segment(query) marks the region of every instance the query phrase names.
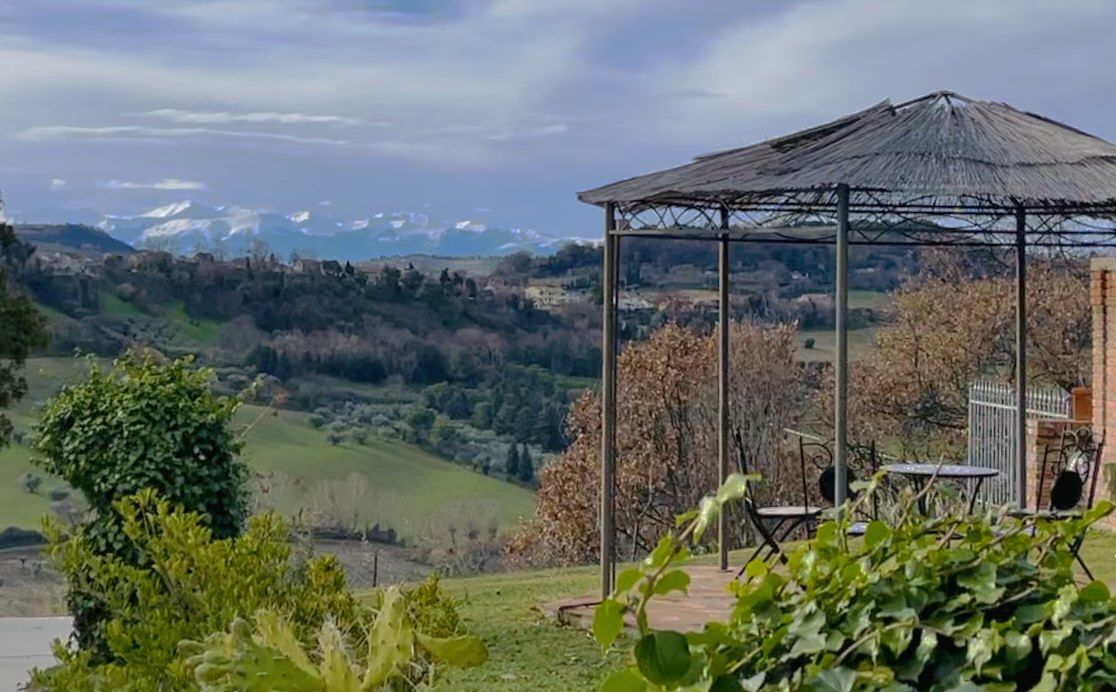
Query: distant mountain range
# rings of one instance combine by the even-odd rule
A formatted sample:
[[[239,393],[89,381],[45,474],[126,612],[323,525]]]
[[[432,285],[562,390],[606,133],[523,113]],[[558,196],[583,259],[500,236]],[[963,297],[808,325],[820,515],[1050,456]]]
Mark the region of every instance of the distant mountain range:
[[[421,254],[448,256],[482,256],[505,255],[523,251],[538,255],[551,254],[569,242],[585,242],[580,239],[550,236],[530,229],[492,228],[471,219],[447,224],[434,223],[426,214],[410,212],[376,213],[365,218],[345,220],[320,212],[300,211],[284,214],[235,206],[210,206],[190,199],[156,208],[135,216],[103,215],[89,211],[45,210],[15,216],[21,224],[80,223],[102,229],[114,238],[137,248],[159,249],[187,255],[202,251],[234,255],[243,254],[261,243],[284,260],[293,253],[305,257],[357,261],[381,257]]]

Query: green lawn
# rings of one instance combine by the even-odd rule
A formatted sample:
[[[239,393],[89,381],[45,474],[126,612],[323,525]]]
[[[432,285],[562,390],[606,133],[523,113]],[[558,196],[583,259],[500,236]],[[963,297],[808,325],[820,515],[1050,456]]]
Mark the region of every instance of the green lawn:
[[[542,615],[538,608],[542,604],[595,591],[598,572],[595,567],[510,573],[463,579],[447,579],[442,582],[446,591],[461,601],[460,610],[470,631],[484,640],[490,651],[489,662],[478,668],[447,672],[447,689],[472,690],[595,690],[608,674],[623,664],[627,649],[623,644],[606,657],[587,632],[558,624]]]
[[[390,440],[377,440],[368,445],[329,445],[325,432],[308,425],[307,414],[244,406],[237,422],[246,428],[244,458],[255,471],[277,473],[272,504],[287,515],[300,507],[324,509],[347,501],[359,514],[361,521],[376,522],[392,528],[408,539],[444,533],[450,525],[463,532],[471,527],[484,531],[491,523],[507,531],[534,513],[534,497],[528,490],[444,461],[414,446]],[[28,448],[16,445],[0,451],[0,526],[38,527],[40,516],[50,510],[45,493],[58,483],[48,479],[37,496],[23,491],[18,480],[31,469]],[[9,413],[17,429],[29,430],[33,423],[33,408],[48,399],[62,383],[78,379],[87,367],[83,359],[41,358],[29,360],[26,371],[30,387],[29,395]]]
[[[605,656],[586,631],[560,625],[544,617],[537,609],[542,604],[594,592],[598,585],[597,567],[510,573],[459,579],[444,579],[442,584],[446,591],[461,601],[460,609],[471,632],[485,640],[490,652],[489,662],[478,668],[446,673],[449,689],[474,690],[596,690],[607,675],[624,664],[631,644],[622,641],[616,650]],[[1084,552],[1086,560],[1098,578],[1112,586],[1116,581],[1116,533],[1097,530],[1085,542]],[[747,557],[745,551],[733,551],[732,564],[738,564]],[[695,560],[696,564],[709,563],[715,558],[708,556]]]

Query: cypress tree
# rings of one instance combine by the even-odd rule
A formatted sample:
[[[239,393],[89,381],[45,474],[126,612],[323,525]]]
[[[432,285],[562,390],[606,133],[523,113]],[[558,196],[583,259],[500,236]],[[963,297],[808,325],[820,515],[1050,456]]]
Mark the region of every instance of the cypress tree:
[[[510,480],[517,478],[519,474],[520,462],[517,446],[514,440],[510,445],[507,453],[505,469],[506,476]]]
[[[534,472],[533,461],[528,447],[524,443],[519,462],[518,477],[521,482],[525,484],[533,483],[534,478]]]

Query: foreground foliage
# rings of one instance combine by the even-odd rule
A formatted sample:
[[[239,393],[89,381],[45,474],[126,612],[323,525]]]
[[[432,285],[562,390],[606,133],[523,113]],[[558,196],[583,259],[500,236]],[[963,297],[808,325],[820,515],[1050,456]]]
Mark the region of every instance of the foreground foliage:
[[[224,538],[240,533],[246,514],[246,466],[236,458],[242,445],[230,427],[239,402],[231,398],[214,396],[210,391],[211,371],[195,368],[189,358],[160,363],[153,355],[130,354],[116,362],[111,370],[92,365],[84,381],[66,387],[44,407],[36,432],[34,463],[82,492],[94,513],[91,519],[74,531],[81,536],[80,545],[92,554],[112,557],[138,566],[143,564],[123,526],[124,520],[113,503],[145,489],[153,489],[173,503],[200,513],[215,537]],[[111,616],[96,597],[80,587],[81,572],[70,574],[68,601],[80,647],[107,661],[108,649],[104,625]]]
[[[116,503],[124,534],[137,550],[138,563],[98,552],[83,534],[66,540],[56,527],[50,527],[51,555],[58,569],[110,614],[103,628],[109,659],[101,662],[89,651],[70,652],[58,641],[54,652],[62,664],[32,677],[42,689],[192,689],[221,683],[220,671],[196,658],[207,648],[224,655],[229,676],[248,668],[265,683],[270,669],[255,670],[249,660],[263,646],[293,657],[294,646],[304,651],[302,658],[320,666],[344,659],[350,665],[368,665],[391,651],[390,665],[382,664],[373,678],[377,685],[406,686],[430,683],[440,644],[467,649],[476,661],[484,647],[478,641],[462,637],[452,603],[438,593],[436,581],[410,592],[386,592],[371,606],[361,606],[347,588],[342,568],[332,556],[315,558],[301,564],[292,560],[286,526],[272,514],[254,517],[241,537],[217,539],[198,513],[178,511],[149,490]],[[249,617],[260,631],[244,639]],[[361,653],[349,660],[346,647]]]
[[[728,622],[709,622],[700,634],[651,630],[645,614],[648,601],[658,595],[687,587],[690,577],[676,567],[688,557],[688,546],[700,535],[706,513],[685,516],[642,565],[619,574],[616,593],[598,608],[593,633],[606,647],[621,633],[623,614],[633,612],[640,633],[631,665],[612,676],[603,689],[631,691],[660,689],[763,690],[1101,690],[1116,687],[1116,601],[1101,581],[1079,589],[1074,582],[1069,546],[1073,537],[1113,509],[1106,501],[1076,520],[1027,524],[1005,518],[958,516],[927,518],[917,513],[914,496],[906,494],[893,521],[871,521],[862,540],[847,539],[848,517],[823,523],[814,539],[790,554],[785,575],[758,560],[748,565],[744,580],[733,585],[737,603]],[[737,493],[724,491],[706,502],[712,508]]]
[[[24,364],[33,349],[47,343],[46,320],[39,314],[30,298],[14,291],[7,271],[12,270],[17,274],[34,252],[34,247],[18,241],[11,225],[0,220],[0,323],[3,327],[0,337],[0,409],[4,409],[23,397],[27,390],[27,382],[21,371]],[[14,429],[9,417],[0,412],[0,449],[10,442]]]

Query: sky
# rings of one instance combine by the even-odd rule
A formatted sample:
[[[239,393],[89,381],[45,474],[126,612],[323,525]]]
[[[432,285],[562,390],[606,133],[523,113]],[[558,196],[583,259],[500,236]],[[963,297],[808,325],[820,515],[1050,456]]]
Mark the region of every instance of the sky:
[[[943,88],[1032,110],[1116,141],[1116,3],[1109,0],[817,0],[804,2],[725,0],[0,0],[0,189],[10,216],[46,208],[128,214],[182,199],[263,208],[286,213],[309,208],[349,219],[398,210],[423,211],[446,221],[467,219],[567,236],[594,237],[601,233],[602,214],[576,200],[577,191],[828,120],[889,98],[898,102]]]

